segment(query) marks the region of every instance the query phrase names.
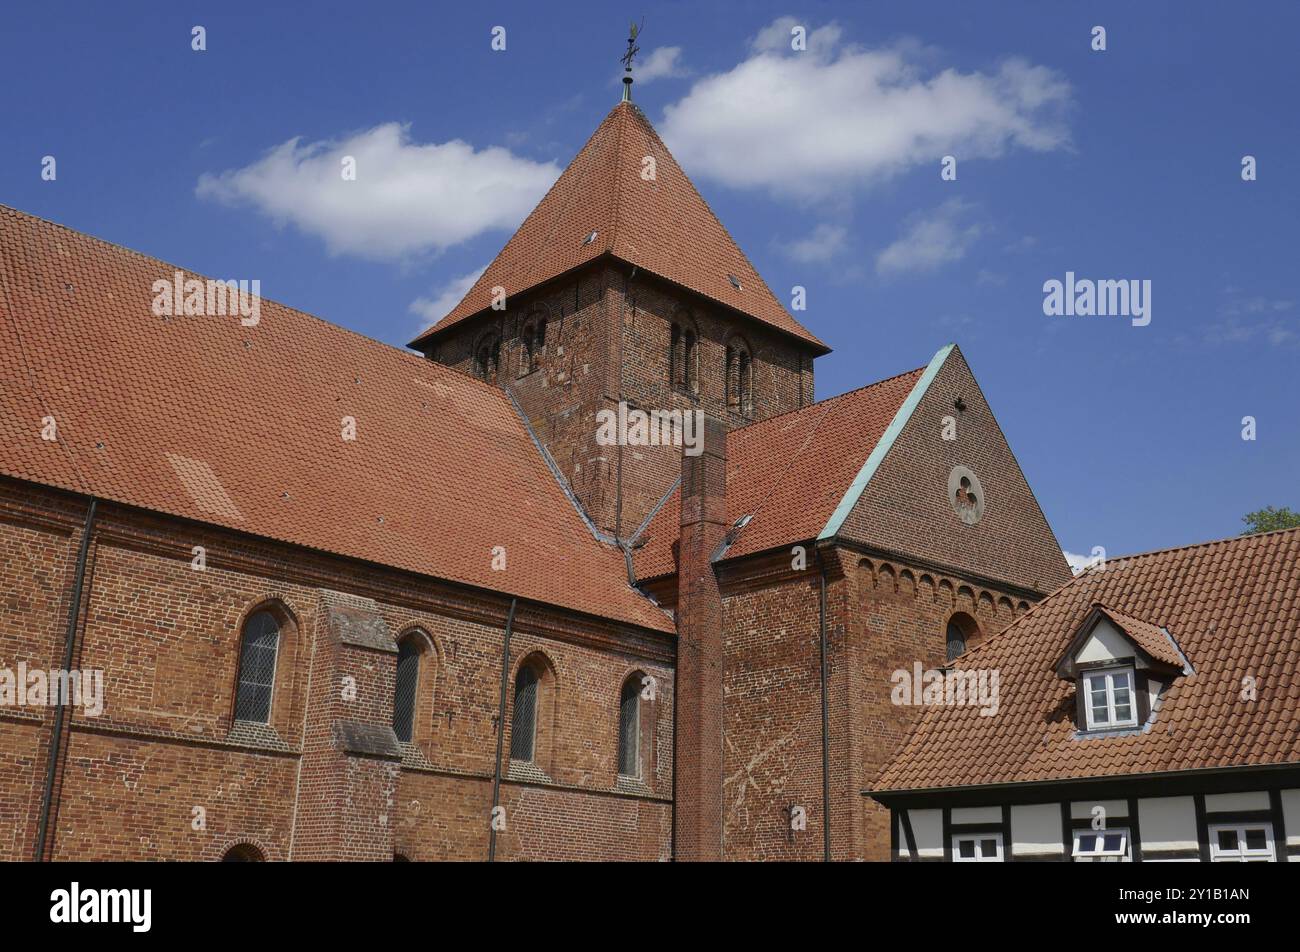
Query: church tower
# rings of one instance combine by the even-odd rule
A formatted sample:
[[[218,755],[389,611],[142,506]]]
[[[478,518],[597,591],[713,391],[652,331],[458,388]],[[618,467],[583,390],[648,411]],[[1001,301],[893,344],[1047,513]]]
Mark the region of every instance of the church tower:
[[[630,97],[630,76],[625,94],[458,305],[410,345],[430,358],[499,385],[511,395],[578,501],[598,530],[618,539],[631,538],[682,474],[680,447],[603,445],[596,439],[600,410],[700,411],[730,430],[813,402],[813,359],[830,350],[793,318],[743,254]]]

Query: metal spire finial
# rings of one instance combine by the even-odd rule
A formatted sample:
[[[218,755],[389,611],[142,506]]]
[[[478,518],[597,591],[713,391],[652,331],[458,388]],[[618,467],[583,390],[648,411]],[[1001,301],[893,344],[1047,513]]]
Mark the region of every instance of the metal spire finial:
[[[623,87],[622,102],[631,102],[631,87],[633,82],[632,73],[632,65],[635,55],[640,52],[640,48],[635,45],[644,22],[639,27],[634,21],[630,25],[627,43],[627,50],[620,60],[625,65],[625,74],[623,78]]]

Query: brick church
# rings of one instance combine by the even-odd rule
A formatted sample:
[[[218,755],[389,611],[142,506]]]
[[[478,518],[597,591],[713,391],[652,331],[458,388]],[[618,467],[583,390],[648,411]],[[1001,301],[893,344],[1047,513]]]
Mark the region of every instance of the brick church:
[[[403,351],[265,299],[258,320],[155,311],[156,281],[204,282],[186,270],[0,205],[0,857],[13,860],[889,859],[890,817],[866,792],[907,734],[916,709],[890,704],[891,671],[937,665],[1007,625],[1070,577],[1062,553],[962,353],[951,344],[904,373],[816,403],[813,362],[828,351],[765,284],[633,103],[617,104],[459,305]],[[695,412],[702,425],[698,450],[598,440],[597,414],[620,409]]]

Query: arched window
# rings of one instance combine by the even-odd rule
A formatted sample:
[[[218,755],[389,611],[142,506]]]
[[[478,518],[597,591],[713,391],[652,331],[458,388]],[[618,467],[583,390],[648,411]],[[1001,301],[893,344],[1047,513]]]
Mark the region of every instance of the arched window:
[[[678,386],[683,363],[682,346],[682,328],[676,323],[672,323],[671,328],[669,358],[669,386]]]
[[[724,386],[726,398],[726,403],[729,409],[735,410],[738,406],[737,370],[738,362],[738,350],[734,344],[727,344],[725,360]]]
[[[739,403],[739,409],[744,415],[749,415],[753,412],[752,399],[752,362],[750,354],[746,351],[740,354],[738,377]]]
[[[964,633],[954,620],[948,622],[946,637],[946,660],[951,661],[966,651],[966,639]]]
[[[412,741],[420,667],[421,647],[417,635],[413,633],[403,638],[398,646],[398,653],[394,702],[393,729],[399,741],[408,743]]]
[[[694,331],[690,329],[685,329],[684,336],[683,387],[690,393],[696,392],[698,388],[697,373],[698,356],[697,337]]]
[[[698,388],[697,378],[698,370],[698,335],[689,323],[675,321],[671,326],[669,365],[670,385],[694,394]]]
[[[641,675],[633,674],[624,683],[620,698],[618,746],[618,772],[621,776],[640,778],[641,772]]]
[[[949,663],[966,651],[972,641],[978,640],[979,630],[973,618],[962,611],[950,617],[946,630],[946,659]]]
[[[525,323],[521,337],[523,352],[520,370],[521,375],[527,375],[541,366],[542,351],[545,344],[545,322],[541,315],[534,315]]]
[[[515,761],[530,762],[534,760],[538,708],[539,682],[538,674],[533,666],[526,664],[520,668],[515,681],[513,715],[511,723],[511,743],[510,758]]]
[[[747,415],[752,414],[752,361],[748,347],[742,341],[734,340],[726,349],[725,386],[728,409]]]
[[[489,335],[480,342],[474,358],[474,374],[487,382],[495,382],[499,363],[500,341],[495,335]]]
[[[242,843],[230,848],[222,857],[222,862],[263,862],[264,858],[259,850],[250,844]]]
[[[280,623],[270,611],[262,610],[252,615],[244,622],[235,708],[235,719],[259,723],[269,723],[280,634]]]

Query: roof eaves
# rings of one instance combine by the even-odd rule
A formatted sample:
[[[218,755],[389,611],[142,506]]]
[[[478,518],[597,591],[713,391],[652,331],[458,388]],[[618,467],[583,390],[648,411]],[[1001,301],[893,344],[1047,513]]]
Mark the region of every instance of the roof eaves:
[[[697,296],[713,305],[720,306],[766,331],[777,334],[805,348],[816,356],[824,356],[831,353],[832,349],[800,324],[794,322],[806,332],[806,337],[713,296],[675,281],[641,262],[606,247],[598,254],[524,289],[528,291],[539,289],[565,278],[582,269],[602,260],[616,260],[653,276],[674,288]],[[491,311],[489,304],[445,324],[441,320],[423,331],[406,346],[422,353],[436,339]]]
[[[998,781],[981,784],[960,784],[912,788],[896,787],[867,788],[860,791],[861,795],[883,802],[890,799],[969,792],[994,793],[1000,791],[1016,791],[1022,793],[1030,790],[1063,786],[1104,784],[1119,781],[1130,783],[1141,780],[1168,780],[1176,778],[1195,778],[1233,774],[1244,771],[1267,773],[1278,771],[1291,771],[1300,768],[1300,761],[1281,761],[1265,763],[1244,763],[1166,771],[1151,771],[1078,776],[1061,776],[1027,780]]]
[[[835,537],[847,518],[935,378],[956,345],[949,343],[940,349],[931,360],[896,413],[889,426],[874,447],[857,475],[818,536],[818,542]]]

